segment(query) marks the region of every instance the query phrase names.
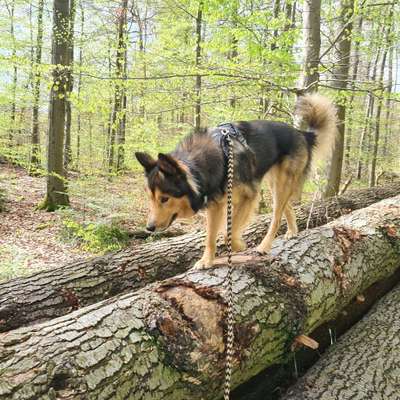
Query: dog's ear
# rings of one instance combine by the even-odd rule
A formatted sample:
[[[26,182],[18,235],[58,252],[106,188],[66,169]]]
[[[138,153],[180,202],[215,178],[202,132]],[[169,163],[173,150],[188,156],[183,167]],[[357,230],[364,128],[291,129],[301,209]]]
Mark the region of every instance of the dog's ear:
[[[157,161],[151,157],[148,153],[140,152],[135,152],[135,155],[140,164],[144,167],[145,171],[148,173],[157,165]]]
[[[175,158],[167,154],[158,153],[158,164],[160,169],[164,172],[171,175],[175,175],[182,174],[183,172]]]

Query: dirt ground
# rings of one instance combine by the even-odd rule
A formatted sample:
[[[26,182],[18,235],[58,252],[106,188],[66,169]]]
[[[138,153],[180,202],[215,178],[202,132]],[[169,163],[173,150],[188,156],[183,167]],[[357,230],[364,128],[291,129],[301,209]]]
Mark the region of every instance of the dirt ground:
[[[129,232],[142,231],[145,224],[147,209],[147,198],[144,190],[145,184],[142,174],[129,174],[122,177],[114,178],[111,183],[104,177],[96,177],[72,176],[69,188],[71,208],[51,213],[37,210],[36,207],[44,197],[46,185],[45,178],[32,177],[28,175],[24,169],[8,164],[2,163],[0,167],[0,187],[5,193],[5,211],[0,213],[0,280],[31,273],[35,270],[56,267],[94,255],[94,253],[83,250],[81,245],[75,241],[67,240],[63,234],[63,220],[73,218],[82,221],[109,221],[116,218],[120,225]],[[193,221],[185,221],[175,224],[170,234],[180,234],[200,227],[204,218],[200,216]],[[133,246],[142,241],[138,239],[132,239],[128,245]]]

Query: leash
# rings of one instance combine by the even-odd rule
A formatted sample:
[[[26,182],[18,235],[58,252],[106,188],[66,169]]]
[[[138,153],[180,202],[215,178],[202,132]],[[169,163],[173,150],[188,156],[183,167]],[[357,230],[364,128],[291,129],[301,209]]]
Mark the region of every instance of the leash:
[[[233,365],[234,345],[234,312],[233,303],[234,299],[233,290],[233,282],[232,275],[233,271],[232,260],[232,203],[233,181],[234,170],[233,149],[233,142],[230,129],[222,128],[221,132],[227,144],[227,157],[228,161],[227,176],[227,241],[228,259],[227,290],[228,307],[227,308],[227,332],[226,347],[225,370],[224,393],[224,400],[229,400],[230,397],[231,381]]]

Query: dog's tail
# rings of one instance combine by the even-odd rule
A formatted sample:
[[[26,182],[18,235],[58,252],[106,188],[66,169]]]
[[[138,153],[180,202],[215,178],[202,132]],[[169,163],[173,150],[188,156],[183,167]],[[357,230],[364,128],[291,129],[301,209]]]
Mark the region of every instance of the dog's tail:
[[[308,94],[298,99],[295,110],[296,117],[303,121],[307,126],[307,130],[315,133],[315,142],[313,146],[313,161],[322,160],[329,158],[333,151],[335,144],[337,132],[337,115],[335,105],[327,98],[318,94]]]

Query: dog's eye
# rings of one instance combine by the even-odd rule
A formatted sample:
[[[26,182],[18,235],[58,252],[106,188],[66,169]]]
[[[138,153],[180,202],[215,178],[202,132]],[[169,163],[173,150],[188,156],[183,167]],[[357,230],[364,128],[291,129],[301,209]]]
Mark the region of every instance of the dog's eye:
[[[166,197],[164,196],[160,198],[160,202],[162,203],[166,203],[169,199],[169,197]]]

